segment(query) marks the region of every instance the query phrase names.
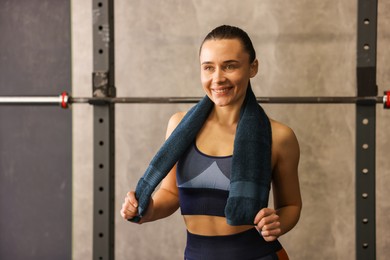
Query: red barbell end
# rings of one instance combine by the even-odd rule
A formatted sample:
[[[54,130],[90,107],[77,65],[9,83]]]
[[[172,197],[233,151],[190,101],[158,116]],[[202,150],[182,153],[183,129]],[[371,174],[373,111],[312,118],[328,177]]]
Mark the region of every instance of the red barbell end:
[[[386,109],[390,109],[390,91],[386,91],[385,90],[383,100],[385,110]]]
[[[68,101],[69,101],[69,97],[68,93],[64,91],[65,92],[62,92],[60,96],[61,98],[61,106],[64,110],[65,109],[69,108]]]

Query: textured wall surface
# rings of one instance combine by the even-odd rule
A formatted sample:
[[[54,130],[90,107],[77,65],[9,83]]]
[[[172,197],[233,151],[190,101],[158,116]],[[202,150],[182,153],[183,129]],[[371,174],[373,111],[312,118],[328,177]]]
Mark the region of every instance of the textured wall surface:
[[[116,81],[118,96],[203,96],[199,76],[198,48],[205,34],[218,25],[229,24],[241,27],[249,33],[254,43],[260,63],[260,72],[252,82],[255,93],[260,96],[354,96],[356,92],[356,37],[357,1],[316,0],[280,1],[230,0],[198,1],[125,1],[115,1]],[[300,221],[295,229],[280,239],[292,259],[355,259],[355,107],[351,105],[282,105],[270,104],[263,106],[271,117],[288,125],[294,129],[301,145],[300,180],[304,206]],[[167,122],[171,114],[180,110],[187,110],[191,105],[138,105],[117,105],[116,123],[116,259],[182,259],[185,242],[185,228],[179,212],[166,219],[138,226],[120,219],[119,210],[127,190],[133,189],[154,154],[163,141]],[[74,193],[73,200],[74,218],[73,253],[74,259],[86,259],[92,256],[92,117],[91,108],[87,106],[78,106],[73,108],[74,122]],[[390,113],[378,105],[377,133],[377,259],[385,259],[389,253],[390,237],[387,232],[390,228],[389,220],[390,207],[386,200],[390,192],[387,188],[390,184],[390,163],[387,157],[390,140],[386,134],[390,124]],[[92,29],[91,4],[86,1],[73,1],[72,10],[73,38],[73,95],[91,96],[92,48]],[[390,4],[379,0],[378,61],[378,77],[379,95],[390,81],[390,67],[387,59],[390,55],[388,47],[389,42]]]
[[[48,107],[38,106],[0,106],[0,260],[7,260],[65,260],[71,258],[72,218],[72,152],[71,139],[72,123],[71,112],[60,109],[59,106]],[[70,37],[70,1],[53,1],[47,0],[19,1],[1,0],[0,8],[0,96],[47,95],[57,96],[63,91],[70,91],[71,80]]]

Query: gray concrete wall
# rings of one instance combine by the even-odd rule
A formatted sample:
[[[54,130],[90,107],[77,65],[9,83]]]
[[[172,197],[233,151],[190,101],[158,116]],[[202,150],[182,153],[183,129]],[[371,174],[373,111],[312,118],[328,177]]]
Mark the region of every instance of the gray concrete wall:
[[[0,260],[65,260],[71,258],[72,218],[72,121],[71,112],[63,110],[58,106],[49,107],[39,106],[0,106]],[[63,91],[71,91],[70,1],[33,0],[35,1],[0,1],[0,96],[59,95]]]
[[[255,93],[260,96],[354,96],[356,92],[356,37],[357,1],[315,0],[279,1],[232,0],[202,1],[129,1],[115,1],[116,81],[118,96],[203,96],[199,76],[198,51],[199,45],[205,34],[218,25],[229,24],[241,27],[251,35],[260,61],[260,73],[252,82]],[[263,105],[270,116],[293,127],[301,146],[300,180],[304,206],[301,219],[295,229],[280,239],[292,259],[355,259],[355,200],[354,196],[355,154],[355,107],[351,105],[271,105]],[[160,221],[139,226],[128,223],[119,218],[119,210],[126,192],[134,187],[154,154],[163,141],[167,122],[171,114],[179,110],[187,110],[189,105],[139,105],[117,105],[116,121],[116,259],[182,259],[185,242],[185,229],[180,214],[176,213],[169,218]],[[91,259],[92,251],[92,111],[88,106],[75,106],[73,110],[74,120],[74,187],[73,206],[74,212],[73,259]],[[91,96],[92,47],[91,1],[72,1],[73,95]],[[377,259],[384,260],[389,253],[390,237],[387,233],[390,227],[387,217],[390,213],[390,207],[386,200],[389,195],[390,173],[388,128],[390,124],[390,113],[378,106],[377,155]],[[390,3],[379,1],[378,82],[380,95],[390,82],[390,66],[386,59],[390,56],[388,47],[389,41]]]

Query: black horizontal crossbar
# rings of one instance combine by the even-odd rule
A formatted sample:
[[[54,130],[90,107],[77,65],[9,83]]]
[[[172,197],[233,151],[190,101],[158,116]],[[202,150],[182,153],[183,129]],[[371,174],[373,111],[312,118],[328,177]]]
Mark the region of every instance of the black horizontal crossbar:
[[[384,97],[377,96],[379,97],[257,97],[257,101],[260,103],[289,104],[362,104],[366,104],[370,105],[378,103],[383,104],[384,102]],[[74,104],[81,103],[88,103],[94,105],[105,104],[109,104],[116,103],[114,104],[149,103],[165,104],[178,103],[196,103],[200,101],[202,97],[121,97],[85,98],[81,98],[73,97],[75,98],[70,98],[69,102]]]

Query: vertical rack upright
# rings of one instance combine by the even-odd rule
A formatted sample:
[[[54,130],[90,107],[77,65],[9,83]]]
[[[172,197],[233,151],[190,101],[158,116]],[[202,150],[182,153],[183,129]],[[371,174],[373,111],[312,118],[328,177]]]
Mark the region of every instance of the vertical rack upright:
[[[100,260],[114,260],[115,256],[114,249],[115,245],[115,146],[115,104],[103,103],[93,105],[93,204],[93,259]],[[94,97],[116,97],[114,61],[114,0],[93,0],[93,73],[92,77]]]
[[[356,173],[355,177],[356,183],[355,195],[356,203],[356,259],[361,260],[372,259],[376,259],[376,217],[375,210],[376,206],[375,183],[375,177],[376,173],[375,164],[376,140],[376,105],[371,102],[366,103],[358,102],[356,106]],[[357,97],[376,96],[378,93],[376,82],[376,60],[377,38],[377,12],[378,0],[358,0],[357,35]]]

